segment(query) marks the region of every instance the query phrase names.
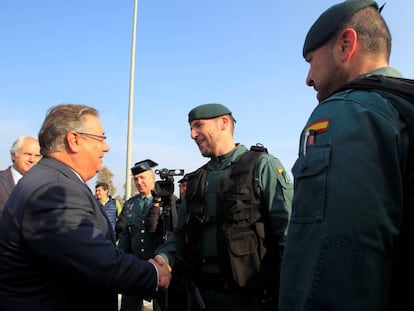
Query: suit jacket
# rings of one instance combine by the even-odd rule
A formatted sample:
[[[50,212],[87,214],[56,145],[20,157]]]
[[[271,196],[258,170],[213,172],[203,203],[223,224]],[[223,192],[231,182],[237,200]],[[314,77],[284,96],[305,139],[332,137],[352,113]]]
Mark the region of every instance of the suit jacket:
[[[11,192],[15,185],[14,182],[11,170],[11,166],[5,170],[0,171],[0,217],[1,217],[3,210],[5,204]]]
[[[152,264],[116,249],[114,245],[114,237],[108,220],[90,190],[68,166],[52,158],[44,157],[30,171],[25,174],[12,193],[4,209],[0,224],[0,311],[51,310],[100,310],[117,310],[117,294],[122,293],[135,295],[142,294],[150,298],[155,294],[157,286],[157,272]]]

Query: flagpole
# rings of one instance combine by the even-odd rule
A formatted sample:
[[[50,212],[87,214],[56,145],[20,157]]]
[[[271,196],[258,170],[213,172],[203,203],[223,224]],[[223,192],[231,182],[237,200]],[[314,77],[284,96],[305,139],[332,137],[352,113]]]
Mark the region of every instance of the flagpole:
[[[130,79],[129,96],[128,119],[127,142],[126,172],[126,179],[125,200],[129,199],[131,195],[131,184],[130,169],[132,165],[132,133],[133,123],[134,89],[135,68],[135,64],[136,32],[137,25],[138,5],[138,0],[134,0],[133,26],[132,33],[131,61],[130,64]]]

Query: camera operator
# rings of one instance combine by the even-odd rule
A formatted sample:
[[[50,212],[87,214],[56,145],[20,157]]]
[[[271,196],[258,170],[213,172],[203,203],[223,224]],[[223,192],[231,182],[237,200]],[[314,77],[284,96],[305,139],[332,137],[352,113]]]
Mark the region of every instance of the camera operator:
[[[188,174],[186,174],[178,181],[179,187],[179,197],[176,202],[176,206],[177,210],[178,211],[181,204],[182,199],[183,199],[187,188],[188,180]]]
[[[153,161],[149,159],[143,161],[138,162],[131,168],[131,172],[134,177],[135,186],[139,193],[126,201],[121,213],[125,223],[121,232],[120,231],[118,248],[128,253],[131,253],[142,259],[154,258],[154,250],[163,243],[165,231],[163,217],[163,213],[161,210],[161,198],[154,193],[156,180],[152,167],[159,165]],[[142,309],[144,296],[135,296],[123,295],[121,302],[121,311],[136,311]],[[153,311],[162,311],[166,310],[165,301],[165,293],[159,293],[153,301]]]
[[[169,170],[164,168],[160,170],[156,170],[155,173],[159,175],[162,180],[155,182],[155,187],[153,192],[154,196],[154,206],[160,205],[162,217],[158,217],[158,215],[149,216],[149,222],[155,227],[155,221],[150,220],[151,219],[162,219],[164,230],[164,240],[168,240],[167,233],[172,232],[176,224],[179,206],[184,194],[186,185],[188,180],[188,176],[184,174],[184,169],[173,169]],[[165,310],[169,310],[173,311],[180,310],[186,310],[187,296],[185,288],[185,283],[184,272],[177,264],[175,268],[172,272],[172,277],[169,288],[166,292],[165,306]],[[178,182],[179,186],[179,199],[174,194],[174,176],[181,176],[184,175]],[[156,213],[157,209],[153,209],[149,214]]]

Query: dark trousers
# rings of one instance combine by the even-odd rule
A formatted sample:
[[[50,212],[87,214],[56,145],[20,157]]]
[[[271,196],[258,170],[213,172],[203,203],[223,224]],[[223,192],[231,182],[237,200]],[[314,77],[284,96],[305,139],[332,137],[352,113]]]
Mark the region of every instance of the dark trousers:
[[[277,303],[274,300],[268,299],[261,299],[252,295],[248,295],[244,292],[223,292],[211,290],[201,290],[200,293],[206,307],[205,311],[278,311]],[[200,305],[195,298],[194,293],[189,293],[188,307],[187,311],[201,311]]]
[[[136,296],[122,295],[120,311],[142,311],[143,309],[143,301],[142,297]],[[163,293],[161,293],[156,297],[158,298],[154,298],[152,303],[153,307],[153,311],[162,311],[166,310],[165,307],[165,301]]]
[[[169,311],[183,311],[187,310],[187,294],[186,285],[184,279],[182,275],[178,274],[177,269],[172,271],[172,278],[168,289],[166,293],[167,308],[164,310]]]
[[[141,297],[133,296],[122,295],[121,303],[121,307],[120,310],[123,311],[141,311],[143,307],[143,300]]]

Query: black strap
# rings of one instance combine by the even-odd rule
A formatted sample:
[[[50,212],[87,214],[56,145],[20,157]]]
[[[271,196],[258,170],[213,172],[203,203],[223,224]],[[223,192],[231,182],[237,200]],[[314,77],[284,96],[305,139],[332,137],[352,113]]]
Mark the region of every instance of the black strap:
[[[351,89],[375,90],[388,99],[391,104],[400,112],[402,118],[407,124],[412,126],[414,122],[414,80],[410,79],[391,77],[380,75],[368,75],[359,77],[338,89],[335,93],[346,90]],[[411,105],[407,105],[399,101],[393,100],[389,93],[405,99],[411,103]]]

